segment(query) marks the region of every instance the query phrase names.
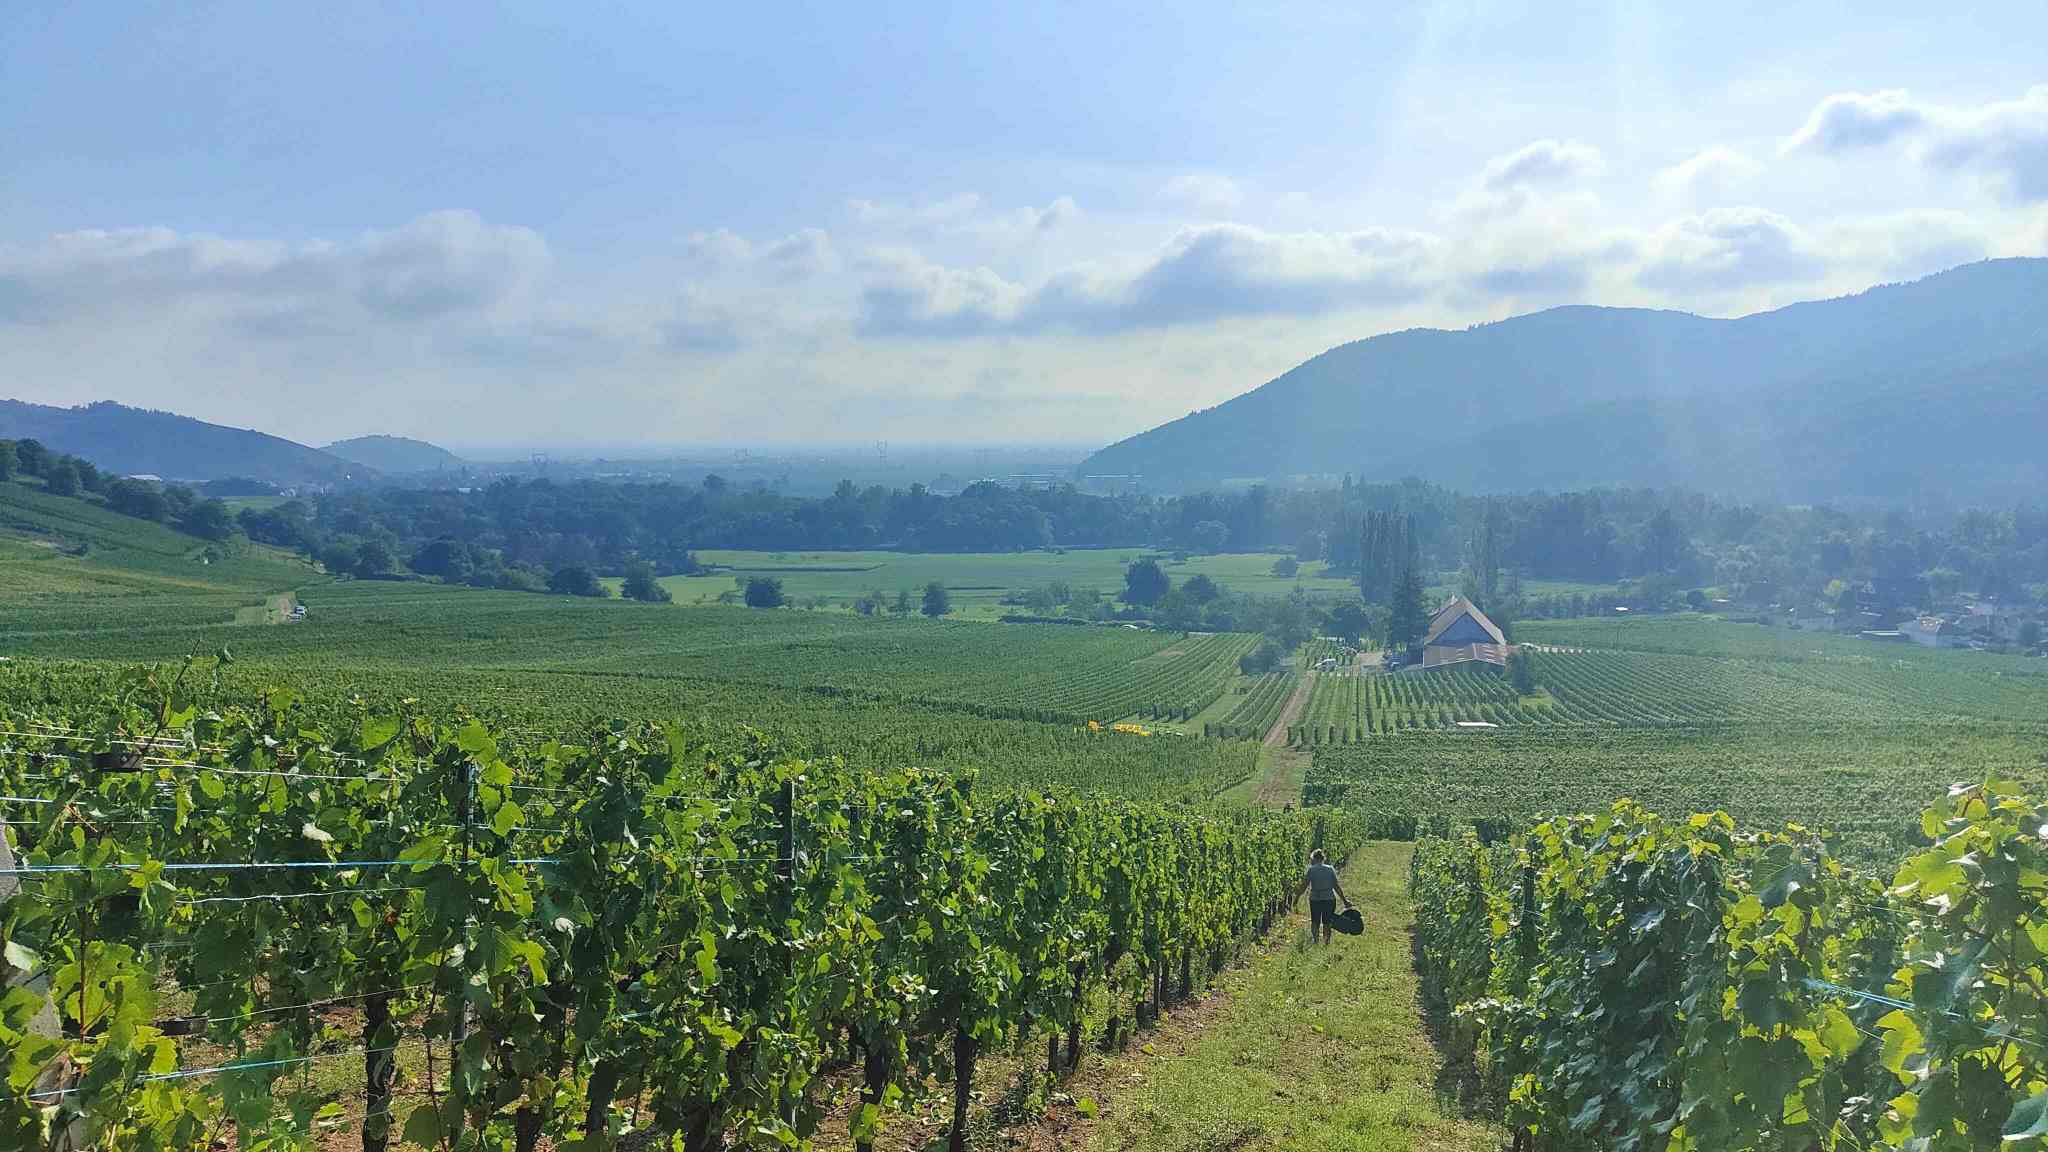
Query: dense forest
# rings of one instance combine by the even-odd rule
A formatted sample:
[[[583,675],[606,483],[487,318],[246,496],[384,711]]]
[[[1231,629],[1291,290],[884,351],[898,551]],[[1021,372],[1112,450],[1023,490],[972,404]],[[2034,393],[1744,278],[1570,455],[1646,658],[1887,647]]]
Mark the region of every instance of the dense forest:
[[[616,572],[637,559],[664,573],[693,570],[693,549],[897,549],[915,551],[1008,551],[1055,547],[1142,547],[1191,552],[1284,550],[1344,572],[1357,571],[1368,512],[1397,513],[1413,522],[1413,548],[1424,570],[1441,575],[1466,569],[1482,534],[1492,579],[1597,582],[1660,580],[1682,588],[1713,587],[1736,599],[1807,601],[1822,597],[1834,580],[1923,584],[1928,598],[1961,591],[2015,598],[2048,578],[2048,513],[2033,505],[1922,518],[1902,512],[1730,503],[1688,493],[1616,490],[1478,498],[1417,481],[1308,490],[1255,488],[1172,497],[1086,495],[1067,487],[1029,491],[983,482],[955,495],[844,484],[830,497],[808,498],[734,487],[712,476],[703,485],[504,481],[476,490],[387,487],[242,513],[241,524],[254,539],[313,551],[354,548],[425,559],[429,569],[515,565],[549,572],[571,565]]]

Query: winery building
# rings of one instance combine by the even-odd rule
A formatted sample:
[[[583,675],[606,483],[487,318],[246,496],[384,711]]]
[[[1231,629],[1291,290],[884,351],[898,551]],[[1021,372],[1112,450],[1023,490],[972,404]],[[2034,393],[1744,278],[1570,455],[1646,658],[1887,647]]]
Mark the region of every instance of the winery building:
[[[1432,619],[1423,643],[1423,665],[1424,669],[1474,661],[1480,661],[1505,667],[1509,652],[1509,646],[1502,631],[1475,605],[1463,596],[1451,600]]]

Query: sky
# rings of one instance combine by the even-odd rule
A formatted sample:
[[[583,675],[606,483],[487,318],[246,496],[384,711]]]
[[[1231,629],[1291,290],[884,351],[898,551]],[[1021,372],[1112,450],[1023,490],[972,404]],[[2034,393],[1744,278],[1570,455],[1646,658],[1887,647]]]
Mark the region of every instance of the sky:
[[[1605,4],[1169,5],[69,5],[13,0],[0,20],[0,396],[66,405],[108,398],[317,442],[374,432],[450,444],[557,447],[769,442],[1106,443],[1235,395],[1336,344],[1417,325],[1457,328],[1565,303],[1640,305],[1730,316],[1906,279],[1985,257],[2048,254],[2048,25],[2037,0],[2002,3]]]

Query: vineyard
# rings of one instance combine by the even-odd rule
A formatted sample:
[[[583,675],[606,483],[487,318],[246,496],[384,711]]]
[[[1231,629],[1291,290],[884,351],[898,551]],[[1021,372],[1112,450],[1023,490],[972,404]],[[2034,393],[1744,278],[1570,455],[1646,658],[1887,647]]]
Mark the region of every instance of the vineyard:
[[[1112,628],[999,627],[942,621],[866,619],[849,614],[630,604],[414,584],[354,582],[304,591],[309,617],[288,627],[250,628],[192,618],[206,610],[163,618],[122,603],[64,605],[58,621],[41,612],[18,631],[0,630],[0,642],[17,654],[116,660],[169,660],[226,646],[244,657],[285,668],[438,667],[668,676],[938,705],[983,715],[1073,724],[1138,715],[1154,719],[1189,718],[1220,697],[1256,638],[1242,634],[1187,636]]]
[[[1300,722],[1289,733],[1291,744],[1312,747],[1353,744],[1375,737],[1419,731],[1597,726],[1637,728],[1762,724],[1784,727],[1803,722],[1894,724],[1908,719],[1946,722],[1964,718],[2036,725],[2048,718],[2048,677],[1907,663],[1736,659],[1665,653],[1525,649],[1537,687],[1535,695],[1518,696],[1504,671],[1477,662],[1393,675],[1346,672],[1321,674]]]
[[[1218,723],[1204,725],[1204,735],[1226,739],[1261,740],[1279,719],[1295,689],[1296,676],[1287,672],[1272,672],[1256,678],[1249,687],[1243,699]]]
[[[83,1143],[130,1148],[311,1148],[329,1130],[361,1130],[361,1147],[602,1149],[646,1134],[688,1149],[803,1144],[840,1096],[854,1095],[850,1132],[858,1144],[939,1078],[952,1084],[957,1149],[981,1053],[1024,1046],[1056,1071],[1192,993],[1291,897],[1302,854],[1318,840],[1342,856],[1356,836],[1344,815],[1222,810],[991,786],[970,774],[794,757],[759,739],[700,740],[686,728],[614,721],[541,733],[503,730],[461,713],[304,699],[284,686],[233,703],[210,692],[190,665],[69,691],[88,671],[52,671],[5,706],[0,751],[8,836],[21,851],[0,904],[9,962],[34,978],[8,994],[0,1034],[10,1055],[0,1125],[11,1147],[39,1140],[47,1125]],[[57,1017],[39,1029],[37,980]]]
[[[1917,838],[1920,799],[1944,792],[1956,781],[1997,777],[2048,790],[2048,762],[2038,733],[1986,731],[1961,723],[1881,726],[1624,729],[1422,733],[1316,750],[1304,780],[1304,803],[1341,804],[1371,815],[1380,826],[1408,830],[1475,823],[1521,829],[1552,815],[1601,809],[1626,796],[1663,811],[1728,811],[1746,826],[1779,827],[1790,821],[1837,830],[1845,853],[1864,858],[1894,858]]]
[[[1519,1149],[1806,1149],[1846,1152],[2040,1147],[2048,1128],[2048,998],[2041,976],[2048,936],[2048,811],[2001,785],[1928,792],[1941,798],[1915,822],[1926,844],[1892,867],[1865,874],[1839,858],[1824,837],[1806,831],[1741,835],[1725,813],[1668,822],[1635,804],[1550,821],[1491,847],[1472,835],[1417,845],[1411,882],[1425,995],[1447,1023],[1452,1056],[1480,1076]]]
[[[883,698],[863,698],[699,679],[465,669],[458,677],[437,669],[290,667],[236,663],[219,672],[220,687],[194,694],[203,707],[225,706],[275,687],[290,688],[306,706],[343,706],[350,698],[414,700],[431,715],[475,715],[498,732],[529,736],[578,729],[617,715],[658,720],[708,742],[738,741],[752,728],[768,732],[780,748],[800,757],[836,757],[856,768],[890,768],[907,764],[946,769],[976,769],[985,783],[1006,787],[1062,788],[1152,799],[1204,800],[1247,778],[1256,768],[1256,748],[1237,742],[1178,738],[1134,739],[1088,731],[1081,726],[984,717],[954,709]],[[63,706],[116,691],[126,671],[122,666],[89,662],[17,661],[0,665],[0,700]]]

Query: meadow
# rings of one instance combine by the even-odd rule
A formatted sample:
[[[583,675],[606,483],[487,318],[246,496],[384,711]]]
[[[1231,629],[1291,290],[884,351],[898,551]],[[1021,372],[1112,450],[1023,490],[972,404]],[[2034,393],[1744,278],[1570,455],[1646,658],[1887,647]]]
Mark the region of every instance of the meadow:
[[[735,577],[768,576],[782,581],[786,597],[802,602],[821,601],[828,607],[850,608],[862,594],[877,590],[892,599],[898,591],[909,590],[914,600],[925,585],[935,581],[948,587],[954,614],[967,619],[992,620],[1004,614],[1029,611],[1003,599],[1060,582],[1074,590],[1093,589],[1109,599],[1122,592],[1127,565],[1145,556],[1156,556],[1176,585],[1196,575],[1206,575],[1229,590],[1267,596],[1284,595],[1297,586],[1316,596],[1347,593],[1353,586],[1349,578],[1327,574],[1319,561],[1302,565],[1297,578],[1275,577],[1272,567],[1282,554],[1190,555],[1183,561],[1141,548],[1122,549],[1075,549],[989,554],[910,553],[881,551],[778,552],[707,550],[697,553],[700,561],[717,569],[709,575],[664,577],[661,581],[681,604],[708,603],[735,589]]]

